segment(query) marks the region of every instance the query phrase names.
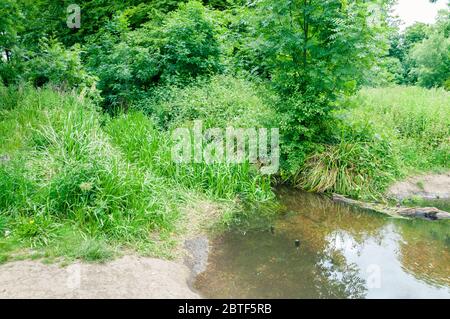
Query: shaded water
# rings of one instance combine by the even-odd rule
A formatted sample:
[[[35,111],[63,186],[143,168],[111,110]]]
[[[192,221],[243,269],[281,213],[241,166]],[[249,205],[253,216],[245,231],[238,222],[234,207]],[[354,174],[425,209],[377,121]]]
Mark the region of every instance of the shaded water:
[[[205,297],[216,298],[450,298],[450,225],[449,221],[435,222],[416,220],[396,220],[374,213],[358,210],[333,202],[327,198],[316,195],[285,190],[280,192],[279,197],[288,212],[273,222],[273,233],[268,224],[264,230],[247,232],[239,231],[229,232],[214,240],[207,270],[196,278],[195,286]],[[300,248],[295,248],[295,242],[300,239]]]

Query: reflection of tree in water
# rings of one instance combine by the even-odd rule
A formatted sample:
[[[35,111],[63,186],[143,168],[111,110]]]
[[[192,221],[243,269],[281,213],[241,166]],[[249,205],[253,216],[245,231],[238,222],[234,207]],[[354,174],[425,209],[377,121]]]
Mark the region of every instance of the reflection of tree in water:
[[[363,297],[364,289],[363,281],[357,276],[358,272],[352,265],[346,265],[345,262],[324,264],[324,260],[331,259],[304,246],[297,250],[292,239],[282,235],[272,235],[268,233],[230,234],[224,237],[221,243],[216,243],[217,250],[210,256],[212,262],[207,273],[200,275],[196,286],[209,297],[230,298],[336,298]]]
[[[405,222],[400,221],[396,224],[402,232],[403,240],[400,245],[400,260],[405,270],[416,278],[429,284],[437,286],[450,286],[450,229],[448,221],[434,222],[415,220]]]
[[[322,280],[318,281],[318,285],[326,287],[330,286],[330,292],[335,291],[339,292],[338,296],[344,296],[347,298],[364,298],[367,291],[365,284],[365,280],[360,277],[360,269],[354,264],[347,264],[345,261],[345,257],[341,256],[344,260],[336,264],[336,256],[331,257],[329,256],[325,256],[324,260],[321,260],[317,265],[320,274],[319,279],[324,278],[327,284],[328,285],[324,285]]]
[[[338,230],[350,234],[357,243],[361,243],[369,237],[376,238],[381,242],[382,236],[380,231],[385,224],[387,219],[379,214],[367,212],[362,212],[345,205],[337,204],[325,197],[307,193],[300,193],[291,191],[280,194],[282,202],[288,210],[296,212],[294,215],[289,217],[285,222],[281,221],[278,226],[283,232],[301,235],[305,241],[314,246],[316,250],[324,250],[328,244],[330,236]]]
[[[342,230],[353,236],[356,242],[363,242],[366,237],[378,235],[378,231],[385,223],[384,219],[368,213],[356,213],[345,207],[333,203],[329,200],[308,194],[299,196],[297,192],[297,196],[283,195],[282,199],[287,209],[299,213],[276,223],[274,236],[270,232],[230,233],[225,235],[220,242],[216,243],[214,251],[210,258],[211,262],[207,272],[199,277],[196,285],[206,296],[227,298],[232,297],[250,298],[254,297],[267,298],[362,298],[365,294],[364,280],[359,277],[359,269],[353,264],[348,265],[338,248],[329,244],[330,236],[335,230]],[[293,243],[298,238],[301,242],[300,250],[296,250]]]

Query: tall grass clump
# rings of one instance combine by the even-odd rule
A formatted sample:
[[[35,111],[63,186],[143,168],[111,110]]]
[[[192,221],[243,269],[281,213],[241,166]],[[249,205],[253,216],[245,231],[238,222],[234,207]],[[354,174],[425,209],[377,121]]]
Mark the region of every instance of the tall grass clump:
[[[357,95],[342,103],[347,106],[334,114],[340,121],[338,143],[320,146],[317,151],[308,157],[303,167],[294,179],[297,185],[308,190],[323,192],[336,192],[357,197],[382,197],[385,190],[393,181],[407,175],[421,172],[447,170],[450,166],[450,94],[442,89],[429,90],[416,87],[394,87],[390,88],[369,88],[361,90]]]
[[[219,163],[215,164],[199,163],[177,163],[173,160],[171,151],[173,143],[171,139],[170,131],[158,131],[152,120],[141,112],[131,112],[122,115],[109,122],[106,129],[115,145],[117,145],[130,162],[135,163],[144,169],[150,170],[155,174],[169,180],[174,184],[202,192],[216,199],[234,200],[237,196],[244,200],[253,201],[267,201],[273,197],[270,185],[270,177],[261,175],[252,163],[235,164]]]
[[[273,197],[270,182],[270,177],[261,175],[256,167],[250,163],[236,164],[218,163],[214,164],[198,163],[192,163],[180,164],[173,161],[171,151],[173,143],[171,139],[171,131],[179,127],[192,127],[193,120],[201,120],[204,129],[215,127],[225,129],[228,125],[236,128],[261,127],[271,127],[271,121],[274,117],[271,109],[266,103],[258,92],[263,90],[248,80],[240,79],[222,75],[217,75],[208,80],[201,79],[186,87],[168,86],[155,91],[155,96],[134,106],[135,111],[124,114],[113,120],[105,127],[111,138],[131,162],[137,163],[142,167],[152,170],[156,174],[188,188],[198,190],[216,198],[229,200],[238,197],[251,201],[266,201]]]
[[[2,190],[0,197],[0,214],[8,217],[10,221],[8,227],[12,232],[11,236],[33,245],[47,245],[58,236],[58,230],[68,225],[75,230],[85,234],[86,238],[105,238],[110,242],[121,244],[151,243],[154,233],[173,231],[175,222],[178,217],[177,202],[178,196],[173,189],[166,186],[164,180],[147,171],[140,170],[124,158],[120,151],[113,146],[101,127],[104,118],[90,102],[78,95],[62,93],[49,89],[30,90],[26,88],[20,104],[2,111],[2,126],[6,133],[5,137],[15,136],[13,129],[18,128],[21,132],[20,136],[21,142],[16,148],[3,149],[11,159],[0,163],[0,183]],[[15,122],[10,131],[6,130],[4,122]]]
[[[413,171],[447,170],[450,166],[450,93],[442,89],[427,89],[416,87],[395,87],[391,88],[363,89],[352,102],[354,106],[348,113],[349,120],[355,122],[367,122],[380,134],[389,139],[400,156],[402,169],[406,173]]]
[[[398,159],[390,141],[377,134],[370,127],[357,125],[349,126],[344,124],[340,126],[342,131],[338,143],[320,146],[317,151],[311,154],[298,174],[294,178],[296,185],[301,188],[316,192],[334,192],[355,197],[373,198],[382,196],[384,190],[398,175]]]

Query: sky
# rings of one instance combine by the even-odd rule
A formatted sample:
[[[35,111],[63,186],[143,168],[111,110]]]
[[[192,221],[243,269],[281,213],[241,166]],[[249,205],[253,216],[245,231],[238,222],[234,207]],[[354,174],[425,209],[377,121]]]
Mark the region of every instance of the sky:
[[[398,15],[403,22],[402,29],[410,25],[414,24],[414,22],[434,23],[438,11],[447,7],[448,0],[440,0],[436,3],[432,3],[428,0],[398,0],[398,3],[395,7],[394,14]]]

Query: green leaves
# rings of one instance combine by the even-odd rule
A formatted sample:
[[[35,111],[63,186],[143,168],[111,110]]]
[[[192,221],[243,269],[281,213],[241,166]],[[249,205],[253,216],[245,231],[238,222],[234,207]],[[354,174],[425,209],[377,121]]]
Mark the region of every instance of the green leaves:
[[[258,10],[260,29],[264,36],[264,52],[268,60],[270,76],[275,87],[284,98],[276,106],[285,139],[285,155],[287,159],[294,152],[300,151],[299,144],[329,140],[326,123],[330,121],[330,113],[338,96],[355,92],[364,75],[364,70],[371,67],[376,58],[384,54],[387,49],[387,43],[381,35],[387,30],[387,9],[392,1],[345,1],[327,0],[323,1],[305,0],[275,1],[265,0]]]
[[[59,86],[63,88],[74,88],[78,87],[85,88],[89,88],[93,86],[95,82],[95,78],[87,72],[81,62],[80,56],[81,52],[80,47],[76,45],[70,49],[65,49],[60,42],[54,39],[43,39],[40,43],[40,50],[30,60],[25,63],[25,79],[32,82],[36,86],[42,86],[48,83]]]
[[[186,4],[181,4],[179,9],[163,17],[161,21],[152,21],[133,31],[129,31],[126,20],[122,20],[123,16],[118,16],[105,27],[98,38],[93,38],[88,47],[88,64],[91,70],[100,77],[99,88],[105,98],[105,104],[109,107],[126,106],[149,95],[152,89],[159,84],[186,83],[199,76],[214,74],[220,69],[219,46],[213,22],[207,9],[200,2],[192,1]]]
[[[419,85],[429,88],[434,87],[441,87],[445,85],[446,81],[450,80],[450,11],[448,10],[442,12],[436,25],[431,30],[427,38],[413,46],[410,52],[410,58],[413,62],[413,66],[411,72],[417,79]]]

